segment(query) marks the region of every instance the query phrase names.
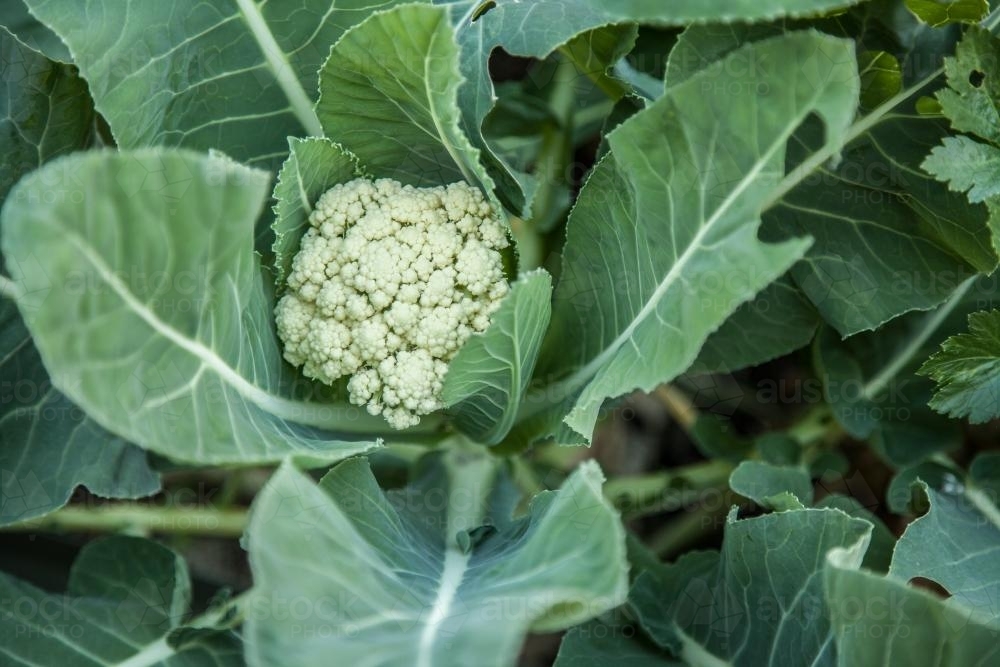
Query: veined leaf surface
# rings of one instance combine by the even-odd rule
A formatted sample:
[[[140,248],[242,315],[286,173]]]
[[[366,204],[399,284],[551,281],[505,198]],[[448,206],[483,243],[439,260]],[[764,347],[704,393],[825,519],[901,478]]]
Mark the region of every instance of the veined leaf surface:
[[[248,662],[255,667],[287,662],[305,667],[327,665],[332,654],[344,662],[375,664],[385,667],[430,667],[434,665],[513,665],[527,631],[556,631],[591,618],[623,602],[627,585],[624,532],[617,516],[599,491],[603,476],[594,462],[584,464],[559,490],[536,497],[527,516],[512,520],[511,511],[517,501],[493,460],[456,452],[422,462],[417,480],[403,490],[383,493],[365,461],[356,458],[338,465],[318,485],[294,469],[284,466],[257,499],[247,537],[255,583],[253,603],[259,611],[288,597],[310,601],[320,611],[304,636],[302,622],[264,613],[250,618],[246,633]]]

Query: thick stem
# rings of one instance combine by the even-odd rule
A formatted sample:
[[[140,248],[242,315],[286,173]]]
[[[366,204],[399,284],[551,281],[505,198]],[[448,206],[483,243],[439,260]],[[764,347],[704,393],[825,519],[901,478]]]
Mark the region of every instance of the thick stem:
[[[125,532],[137,534],[165,533],[183,535],[196,535],[237,538],[243,534],[247,522],[248,512],[242,509],[184,508],[136,504],[111,504],[97,507],[68,506],[45,516],[4,527],[0,531],[17,532]]]
[[[731,473],[735,466],[729,461],[717,459],[645,475],[614,477],[605,484],[604,493],[622,513],[624,519],[628,520],[652,514],[675,511],[686,507],[705,503],[710,494],[712,499],[721,499]]]

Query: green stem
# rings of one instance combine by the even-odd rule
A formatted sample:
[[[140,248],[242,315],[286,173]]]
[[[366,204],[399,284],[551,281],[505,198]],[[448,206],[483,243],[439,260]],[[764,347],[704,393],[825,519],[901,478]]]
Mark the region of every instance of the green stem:
[[[705,492],[725,489],[730,475],[735,466],[729,461],[717,459],[645,475],[615,477],[606,483],[604,489],[605,496],[613,502],[627,520],[651,514],[674,511],[704,500]]]
[[[977,278],[973,276],[961,284],[943,305],[926,315],[924,321],[919,328],[919,333],[910,340],[905,347],[898,352],[881,371],[864,385],[862,395],[865,400],[875,400],[895,378],[903,368],[907,366],[915,355],[958,305],[962,300]]]
[[[669,560],[681,553],[688,551],[691,547],[709,535],[717,533],[721,528],[721,523],[729,509],[727,502],[705,503],[696,510],[682,514],[652,536],[649,542],[649,548],[663,560]]]
[[[240,537],[243,533],[247,522],[248,512],[242,509],[181,508],[136,504],[110,504],[96,507],[68,506],[45,516],[4,527],[0,531],[19,532],[126,532],[142,534],[161,533],[184,535],[202,535],[222,537]]]

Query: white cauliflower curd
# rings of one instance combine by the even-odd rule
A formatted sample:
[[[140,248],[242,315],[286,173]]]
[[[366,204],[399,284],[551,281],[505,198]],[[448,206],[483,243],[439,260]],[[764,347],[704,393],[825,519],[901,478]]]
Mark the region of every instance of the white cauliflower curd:
[[[463,182],[435,188],[414,188],[389,179],[358,179],[332,187],[319,198],[287,281],[288,290],[276,306],[277,332],[284,344],[284,357],[308,376],[328,384],[348,374],[351,401],[383,416],[397,430],[417,424],[422,416],[443,407],[440,398],[449,361],[473,333],[484,331],[507,290],[500,251],[508,245],[505,227],[479,190]]]

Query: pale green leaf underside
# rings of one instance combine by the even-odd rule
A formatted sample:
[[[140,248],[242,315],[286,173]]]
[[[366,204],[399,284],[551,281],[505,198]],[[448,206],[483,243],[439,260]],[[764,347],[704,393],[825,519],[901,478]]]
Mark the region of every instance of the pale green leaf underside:
[[[828,142],[840,142],[853,117],[859,89],[852,46],[848,42],[811,33],[797,33],[745,47],[728,58],[764,59],[775,65],[762,75],[770,93],[762,98],[745,85],[729,86],[740,82],[724,60],[680,84],[610,135],[611,153],[597,166],[581,193],[568,225],[563,273],[555,294],[552,330],[543,350],[544,370],[553,375],[570,368],[570,375],[558,385],[565,394],[581,393],[566,422],[581,434],[589,435],[603,400],[638,388],[648,390],[686,370],[707,338],[736,308],[780,276],[807,250],[808,238],[767,245],[756,239],[761,210],[785,176],[785,145],[802,122],[813,113],[825,119]],[[722,114],[733,107],[744,110],[738,115]]]
[[[513,284],[510,293],[492,317],[489,330],[470,339],[450,363],[442,398],[453,414],[456,425],[477,442],[490,445],[499,443],[510,430],[531,376],[551,315],[551,277],[542,270],[524,275]]]
[[[221,158],[200,156],[182,151],[153,149],[129,153],[88,153],[55,161],[20,182],[2,212],[4,258],[20,293],[19,306],[55,384],[104,427],[148,449],[176,459],[203,462],[260,462],[298,454],[334,460],[372,448],[371,436],[328,433],[296,425],[298,421],[363,435],[373,422],[350,405],[307,405],[280,397],[289,390],[272,327],[272,316],[253,249],[253,227],[267,196],[268,175]],[[77,195],[40,204],[29,195],[55,188]]]
[[[890,575],[906,582],[918,576],[939,583],[950,595],[949,604],[987,622],[1000,622],[1000,608],[997,597],[1000,587],[1000,512],[990,494],[973,486],[954,494],[934,490],[921,483],[922,489],[931,503],[927,513],[910,523],[894,549]]]
[[[937,384],[937,390],[930,404],[935,410],[956,418],[967,418],[973,423],[982,423],[1000,416],[1000,310],[972,313],[969,317],[969,332],[951,337],[942,343],[941,350],[932,356],[920,369],[920,373],[931,377]]]
[[[457,97],[460,80],[458,60],[459,51],[448,8],[425,5],[409,5],[376,14],[348,33],[335,45],[320,72],[320,99],[315,108],[325,135],[357,155],[366,171],[375,177],[385,177],[416,186],[435,186],[461,181],[477,184],[490,195],[494,184],[479,163],[479,154],[461,130]]]
[[[248,533],[250,557],[255,579],[253,603],[266,614],[249,618],[246,630],[248,662],[257,667],[291,663],[301,667],[326,666],[332,655],[345,664],[369,664],[384,667],[430,667],[438,665],[513,666],[528,629],[551,632],[582,622],[622,602],[626,589],[625,538],[618,517],[600,493],[601,473],[595,464],[585,464],[559,491],[536,497],[528,517],[511,522],[508,507],[490,501],[504,483],[490,459],[454,454],[421,464],[423,472],[411,487],[386,494],[379,488],[366,462],[358,458],[338,465],[318,485],[290,467],[282,468],[257,500]],[[302,634],[302,622],[266,613],[269,604],[286,598],[310,601],[324,615],[306,623],[327,631]],[[495,527],[473,531],[485,522]]]
[[[311,106],[316,96],[316,74],[331,45],[351,26],[363,20],[372,11],[394,5],[396,0],[271,0],[263,3],[252,0],[149,2],[143,0],[26,0],[33,13],[62,37],[91,88],[97,108],[107,120],[120,147],[129,148],[152,145],[182,146],[198,149],[216,148],[238,159],[271,169],[287,155],[286,136],[320,135],[321,129]]]
[[[0,572],[0,597],[15,602],[0,615],[0,662],[13,666],[65,665],[75,667],[113,667],[121,665],[160,665],[172,667],[237,667],[243,664],[240,642],[234,634],[224,631],[207,633],[178,651],[167,644],[166,635],[181,624],[189,610],[191,586],[185,561],[179,555],[160,545],[140,538],[115,536],[88,543],[74,563],[65,595],[50,593]]]

